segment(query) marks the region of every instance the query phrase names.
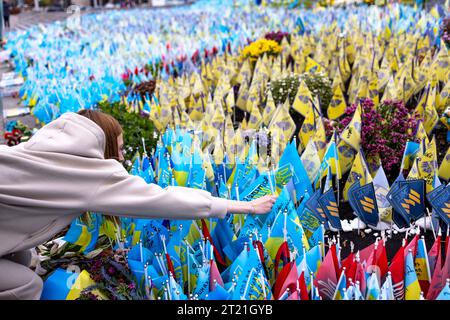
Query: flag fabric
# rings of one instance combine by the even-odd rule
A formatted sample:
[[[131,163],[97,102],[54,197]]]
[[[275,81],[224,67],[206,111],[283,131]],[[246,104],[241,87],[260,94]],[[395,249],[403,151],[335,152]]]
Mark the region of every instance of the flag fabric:
[[[425,296],[427,295],[431,280],[431,275],[428,257],[426,246],[424,238],[418,239],[417,248],[417,253],[415,259],[415,269],[417,276],[421,289]]]
[[[318,202],[326,216],[331,226],[336,229],[342,230],[341,221],[339,215],[339,211],[336,200],[333,188],[329,188],[326,192],[317,199]]]
[[[95,283],[91,278],[89,273],[85,270],[84,270],[79,273],[75,273],[69,270],[65,270],[61,268],[58,268],[44,281],[42,293],[40,299],[43,300],[75,300],[80,297],[81,291],[91,286],[95,285]],[[96,290],[92,293],[101,299],[102,297],[101,293]]]
[[[367,287],[366,274],[362,263],[360,263],[362,262],[358,260],[357,259],[356,264],[355,281],[357,285],[361,295],[362,295],[362,299],[364,299]]]
[[[333,300],[344,300],[344,298],[346,294],[345,292],[347,287],[347,282],[346,278],[345,273],[346,272],[342,271],[337,284],[336,290],[333,297]]]
[[[276,181],[277,188],[282,189],[282,186],[286,185],[290,179],[292,177],[296,193],[296,199],[293,200],[297,202],[306,191],[310,196],[314,193],[306,171],[302,163],[295,146],[295,142],[293,141],[287,145],[279,162],[277,172],[275,177]],[[287,172],[284,175],[283,172]]]
[[[446,187],[436,191],[437,194],[429,194],[432,198],[432,200],[431,204],[433,208],[438,214],[441,219],[448,225],[450,225],[450,185],[447,185]]]
[[[361,186],[372,182],[372,177],[369,170],[362,151],[361,149],[356,156],[354,161],[349,175],[343,190],[343,197],[345,201],[348,201],[348,191],[351,186],[357,181],[359,181]]]
[[[427,300],[435,300],[436,298],[439,294],[443,287],[443,274],[442,259],[442,255],[438,253],[437,257],[432,277],[427,296],[426,297]],[[439,245],[440,247],[440,242]]]
[[[314,192],[314,194],[306,201],[305,205],[319,220],[319,221],[323,223],[327,222],[328,219],[318,200],[322,195],[322,193],[320,189],[319,189]]]
[[[88,212],[72,221],[69,229],[63,239],[64,240],[73,244],[81,246],[81,252],[88,253],[94,249],[99,235],[100,227],[102,219],[100,214]]]
[[[389,274],[386,278],[384,283],[382,287],[381,286],[381,291],[380,295],[381,300],[395,300],[392,282],[392,279],[390,275]]]
[[[449,147],[440,165],[438,173],[440,178],[446,181],[450,181],[450,147]]]
[[[389,201],[395,210],[401,214],[406,221],[412,220],[416,220],[420,218],[424,215],[425,209],[425,183],[423,179],[413,180],[399,181],[398,190],[394,191],[388,198]]]
[[[393,206],[392,213],[392,219],[395,224],[400,228],[405,228],[409,226],[410,224],[410,219],[408,216],[404,216],[403,212],[398,212]],[[391,203],[392,199],[392,194],[400,189],[400,182],[405,180],[402,174],[400,172],[400,174],[394,182],[391,187],[391,188],[387,194],[386,197],[389,203]]]
[[[431,275],[435,274],[434,273],[435,268],[437,265],[438,258],[441,254],[441,237],[439,234],[432,247],[428,253],[428,257],[430,272]],[[441,267],[440,265],[439,268]]]
[[[320,296],[325,300],[332,300],[336,289],[337,285],[336,271],[332,255],[332,251],[329,250],[324,259],[317,272],[317,276],[314,280],[314,286],[318,288]]]
[[[392,284],[394,295],[396,300],[403,300],[405,293],[405,255],[404,248],[400,247],[393,259],[389,267],[389,271],[391,274],[392,280]]]
[[[410,169],[412,165],[416,155],[419,150],[420,144],[412,141],[407,141],[403,155],[403,157],[401,166],[401,170],[408,170]]]
[[[369,278],[367,284],[367,289],[366,300],[378,300],[381,292],[380,287],[376,273],[372,273]]]
[[[344,96],[340,86],[336,86],[333,91],[333,95],[327,110],[328,117],[333,120],[337,119],[343,115],[347,106],[346,105]]]
[[[361,108],[359,104],[356,110],[351,121],[341,134],[341,139],[349,145],[355,150],[359,150],[360,148],[361,134]]]
[[[450,279],[447,279],[446,282],[446,284],[442,290],[437,297],[436,300],[450,300]]]
[[[364,223],[373,227],[376,227],[379,221],[379,215],[374,186],[372,182],[358,188],[359,183],[355,183],[349,190],[348,196],[351,207],[356,212],[358,216]]]
[[[413,254],[410,250],[406,255],[405,262],[405,300],[420,300],[420,294],[421,290],[420,286],[415,269],[413,259]]]

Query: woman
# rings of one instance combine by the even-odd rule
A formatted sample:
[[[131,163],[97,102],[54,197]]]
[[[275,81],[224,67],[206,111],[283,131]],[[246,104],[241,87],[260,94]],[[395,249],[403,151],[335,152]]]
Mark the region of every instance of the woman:
[[[0,146],[0,299],[39,299],[42,288],[42,280],[28,268],[30,261],[29,249],[43,243],[66,227],[71,221],[87,211],[101,212],[105,214],[116,216],[125,215],[137,218],[158,218],[189,219],[215,217],[224,218],[227,213],[241,213],[264,214],[270,211],[275,201],[275,197],[267,196],[251,202],[232,201],[213,197],[209,192],[181,187],[169,187],[164,189],[154,184],[149,185],[139,177],[129,175],[119,162],[124,160],[121,151],[123,147],[122,129],[116,119],[99,111],[83,110],[78,113],[67,113],[39,130],[28,142],[12,147]]]

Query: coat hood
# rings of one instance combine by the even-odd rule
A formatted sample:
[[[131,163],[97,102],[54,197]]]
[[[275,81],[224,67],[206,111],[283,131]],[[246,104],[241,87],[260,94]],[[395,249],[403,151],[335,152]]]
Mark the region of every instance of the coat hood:
[[[54,153],[61,153],[90,158],[96,158],[103,159],[105,147],[105,135],[102,129],[96,123],[85,117],[75,113],[66,113],[42,128],[27,142],[21,145],[24,149],[34,151]]]

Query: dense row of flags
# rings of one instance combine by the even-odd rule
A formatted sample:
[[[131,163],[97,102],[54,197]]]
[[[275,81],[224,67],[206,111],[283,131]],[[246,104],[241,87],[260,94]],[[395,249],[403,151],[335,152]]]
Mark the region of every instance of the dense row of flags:
[[[255,158],[255,148],[249,148],[245,162],[233,164],[229,169],[226,163],[206,165],[196,135],[186,132],[169,130],[162,138],[163,142],[153,156],[135,156],[132,174],[140,176],[149,183],[157,183],[162,186],[181,185],[209,190],[217,196],[248,201],[267,194],[279,194],[278,198],[271,212],[263,216],[229,215],[224,219],[205,219],[196,221],[156,220],[122,218],[120,226],[114,225],[99,214],[90,213],[88,223],[80,219],[73,222],[64,240],[81,245],[86,252],[93,249],[98,236],[105,235],[115,243],[116,248],[129,248],[128,264],[136,280],[149,299],[278,299],[285,300],[334,299],[338,300],[449,299],[449,287],[446,279],[450,277],[449,240],[448,231],[444,247],[440,228],[436,234],[436,239],[431,249],[427,249],[424,239],[417,233],[409,243],[406,236],[403,244],[390,263],[387,259],[386,244],[387,239],[384,234],[368,247],[356,252],[352,249],[348,257],[341,259],[341,244],[335,238],[325,237],[325,225],[340,221],[334,193],[325,187],[323,193],[314,191],[293,142],[289,144],[281,157],[278,170],[252,173],[250,159]],[[350,189],[351,198],[361,201],[360,213],[377,202],[375,196],[355,183]],[[172,155],[191,149],[195,151],[186,153],[192,161],[174,161]],[[216,180],[208,181],[208,166]],[[189,165],[185,174],[179,169],[184,164]],[[418,189],[406,183],[408,192]],[[289,168],[287,175],[283,170],[287,163]],[[231,179],[227,185],[224,176]],[[240,184],[234,183],[239,178]],[[440,189],[449,190],[448,186]]]
[[[118,12],[82,16],[79,28],[68,27],[69,22],[37,26],[27,30],[9,33],[6,48],[11,51],[16,69],[26,80],[20,94],[26,106],[36,106],[34,113],[41,122],[48,123],[63,113],[89,107],[102,100],[116,101],[120,99],[119,92],[125,89],[122,80],[123,74],[141,70],[147,65],[155,68],[160,63],[163,67],[161,77],[166,79],[175,71],[179,74],[190,74],[199,69],[198,63],[193,63],[191,58],[198,56],[209,57],[214,50],[221,54],[227,51],[236,53],[246,45],[248,41],[263,36],[266,31],[280,30],[299,35],[307,35],[308,47],[302,50],[305,56],[313,52],[316,43],[320,43],[317,54],[300,63],[305,65],[300,68],[324,70],[330,67],[326,57],[330,50],[339,45],[339,58],[332,62],[332,67],[340,66],[340,76],[344,82],[348,80],[350,73],[349,65],[360,56],[365,57],[360,64],[365,68],[358,68],[358,74],[365,79],[361,84],[352,83],[352,98],[357,94],[372,93],[377,87],[381,88],[390,81],[405,83],[404,97],[409,98],[412,77],[415,81],[421,77],[422,72],[413,70],[418,61],[404,60],[404,50],[421,50],[435,44],[440,44],[439,23],[445,12],[441,6],[437,6],[428,13],[412,7],[393,5],[384,8],[364,6],[350,9],[334,8],[306,10],[293,9],[289,10],[241,6],[235,9],[229,1],[210,3],[201,1],[192,7],[165,10],[163,14],[149,10]],[[374,53],[377,59],[385,55],[377,85],[372,77],[368,78],[367,65],[372,66]],[[391,42],[384,52],[384,46],[369,52],[359,51],[358,46],[376,41],[373,36]],[[388,68],[401,72],[404,61],[412,75],[390,79]],[[328,111],[330,117],[339,116],[342,99],[336,99],[334,107]],[[139,76],[143,81],[153,76],[139,71]],[[366,16],[379,17],[368,22]],[[339,97],[339,89],[335,89],[335,96]],[[402,42],[398,48],[394,48],[398,42]],[[417,43],[417,36],[423,39]],[[334,78],[334,70],[329,78]],[[352,36],[359,32],[358,38]],[[363,34],[369,35],[364,40]]]

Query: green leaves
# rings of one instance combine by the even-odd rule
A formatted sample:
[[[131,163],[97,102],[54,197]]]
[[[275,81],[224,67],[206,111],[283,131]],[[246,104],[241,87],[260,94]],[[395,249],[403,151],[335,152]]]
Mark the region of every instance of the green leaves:
[[[146,115],[133,112],[127,112],[126,107],[123,103],[117,102],[113,103],[107,102],[100,102],[98,106],[100,110],[115,117],[121,125],[123,130],[124,143],[126,151],[126,154],[124,154],[125,160],[131,160],[136,151],[139,151],[142,155],[143,151],[142,138],[144,138],[146,149],[148,153],[156,146],[156,139],[154,136],[155,129],[153,123]]]

